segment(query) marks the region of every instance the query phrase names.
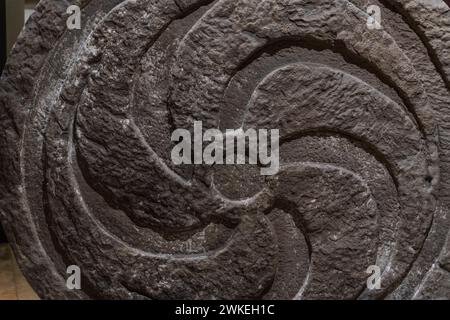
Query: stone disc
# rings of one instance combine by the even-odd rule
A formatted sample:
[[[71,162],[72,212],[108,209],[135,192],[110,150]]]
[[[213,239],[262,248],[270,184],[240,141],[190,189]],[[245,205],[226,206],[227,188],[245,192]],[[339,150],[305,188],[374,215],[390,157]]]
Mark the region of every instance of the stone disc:
[[[0,217],[23,272],[40,297],[50,299],[268,299],[450,299],[450,248],[448,212],[450,201],[450,10],[444,1],[408,0],[381,1],[350,0],[221,0],[42,0],[17,41],[0,81]],[[274,176],[260,176],[260,165],[174,165],[171,159],[173,129],[191,127],[199,120],[205,129],[278,129],[280,133],[280,169]],[[71,290],[67,285],[69,265],[81,270],[81,290]],[[81,9],[81,29],[68,28],[68,8],[74,4]],[[367,288],[368,270],[375,265],[380,270],[381,288]],[[379,15],[379,25],[373,25],[373,12]]]

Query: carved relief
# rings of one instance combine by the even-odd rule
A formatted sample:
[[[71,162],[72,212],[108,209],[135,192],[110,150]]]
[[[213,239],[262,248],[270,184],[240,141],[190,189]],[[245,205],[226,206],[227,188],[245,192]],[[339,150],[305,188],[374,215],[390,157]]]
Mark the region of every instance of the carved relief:
[[[43,0],[38,7],[14,49],[0,84],[0,178],[0,216],[27,277],[43,298],[264,299],[449,298],[450,291],[441,288],[448,280],[448,249],[442,249],[448,230],[449,169],[450,43],[450,15],[445,3],[428,4],[422,1],[374,1],[381,9],[381,28],[368,28],[367,1],[325,0],[318,1],[260,0],[61,1]],[[194,121],[202,121],[206,128],[279,128],[281,170],[275,176],[261,177],[258,165],[210,166],[175,166],[170,159],[171,133],[176,128],[191,128]],[[72,265],[81,267],[82,290],[69,290],[65,285],[66,267]],[[67,5],[81,5],[82,30],[66,30]],[[381,290],[368,290],[366,269],[373,264],[381,268]]]

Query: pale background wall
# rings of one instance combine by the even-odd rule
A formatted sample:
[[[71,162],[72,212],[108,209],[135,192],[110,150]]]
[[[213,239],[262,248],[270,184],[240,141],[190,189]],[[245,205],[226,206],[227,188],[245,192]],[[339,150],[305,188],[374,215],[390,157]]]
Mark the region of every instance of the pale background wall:
[[[6,12],[7,48],[6,47],[8,54],[13,46],[17,38],[23,27],[24,23],[29,17],[32,13],[35,6],[38,2],[38,0],[5,0]]]

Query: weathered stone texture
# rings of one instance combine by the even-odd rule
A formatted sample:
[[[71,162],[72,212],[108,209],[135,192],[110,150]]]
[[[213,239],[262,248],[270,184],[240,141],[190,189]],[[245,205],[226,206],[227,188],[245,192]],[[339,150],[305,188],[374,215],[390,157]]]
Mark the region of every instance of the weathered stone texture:
[[[91,0],[76,1],[42,0],[18,41],[0,81],[0,216],[24,273],[42,298],[173,299],[195,298],[264,299],[450,299],[449,207],[450,203],[450,8],[442,1],[402,0],[386,1],[344,0],[155,0]],[[174,166],[170,159],[172,129],[190,128],[196,119],[210,129],[257,128],[281,130],[281,171],[273,177],[260,177],[257,166]],[[82,5],[82,30],[66,30],[67,8],[71,4]],[[82,291],[66,289],[66,267],[77,264],[82,269]],[[366,289],[367,269],[372,264],[382,269],[382,289]],[[382,29],[371,30],[367,26],[369,3],[381,6]]]

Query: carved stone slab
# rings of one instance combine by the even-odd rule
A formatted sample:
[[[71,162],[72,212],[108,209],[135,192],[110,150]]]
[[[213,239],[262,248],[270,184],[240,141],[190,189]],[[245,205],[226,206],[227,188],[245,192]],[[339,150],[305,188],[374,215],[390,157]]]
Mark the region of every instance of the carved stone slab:
[[[369,28],[368,0],[216,0],[111,0],[81,1],[42,0],[19,38],[0,81],[0,217],[25,275],[42,298],[165,299],[379,299],[450,298],[450,246],[448,237],[450,188],[450,9],[442,0],[369,1],[381,9],[381,28]],[[205,127],[222,129],[249,128],[280,129],[280,173],[270,177],[260,177],[258,166],[175,166],[170,159],[172,131],[176,128],[191,128],[193,121],[203,121]],[[82,290],[71,290],[66,287],[67,266],[78,265],[82,275]],[[81,7],[82,29],[68,30],[66,9],[73,4]],[[375,265],[381,269],[381,289],[367,289],[367,268]]]

